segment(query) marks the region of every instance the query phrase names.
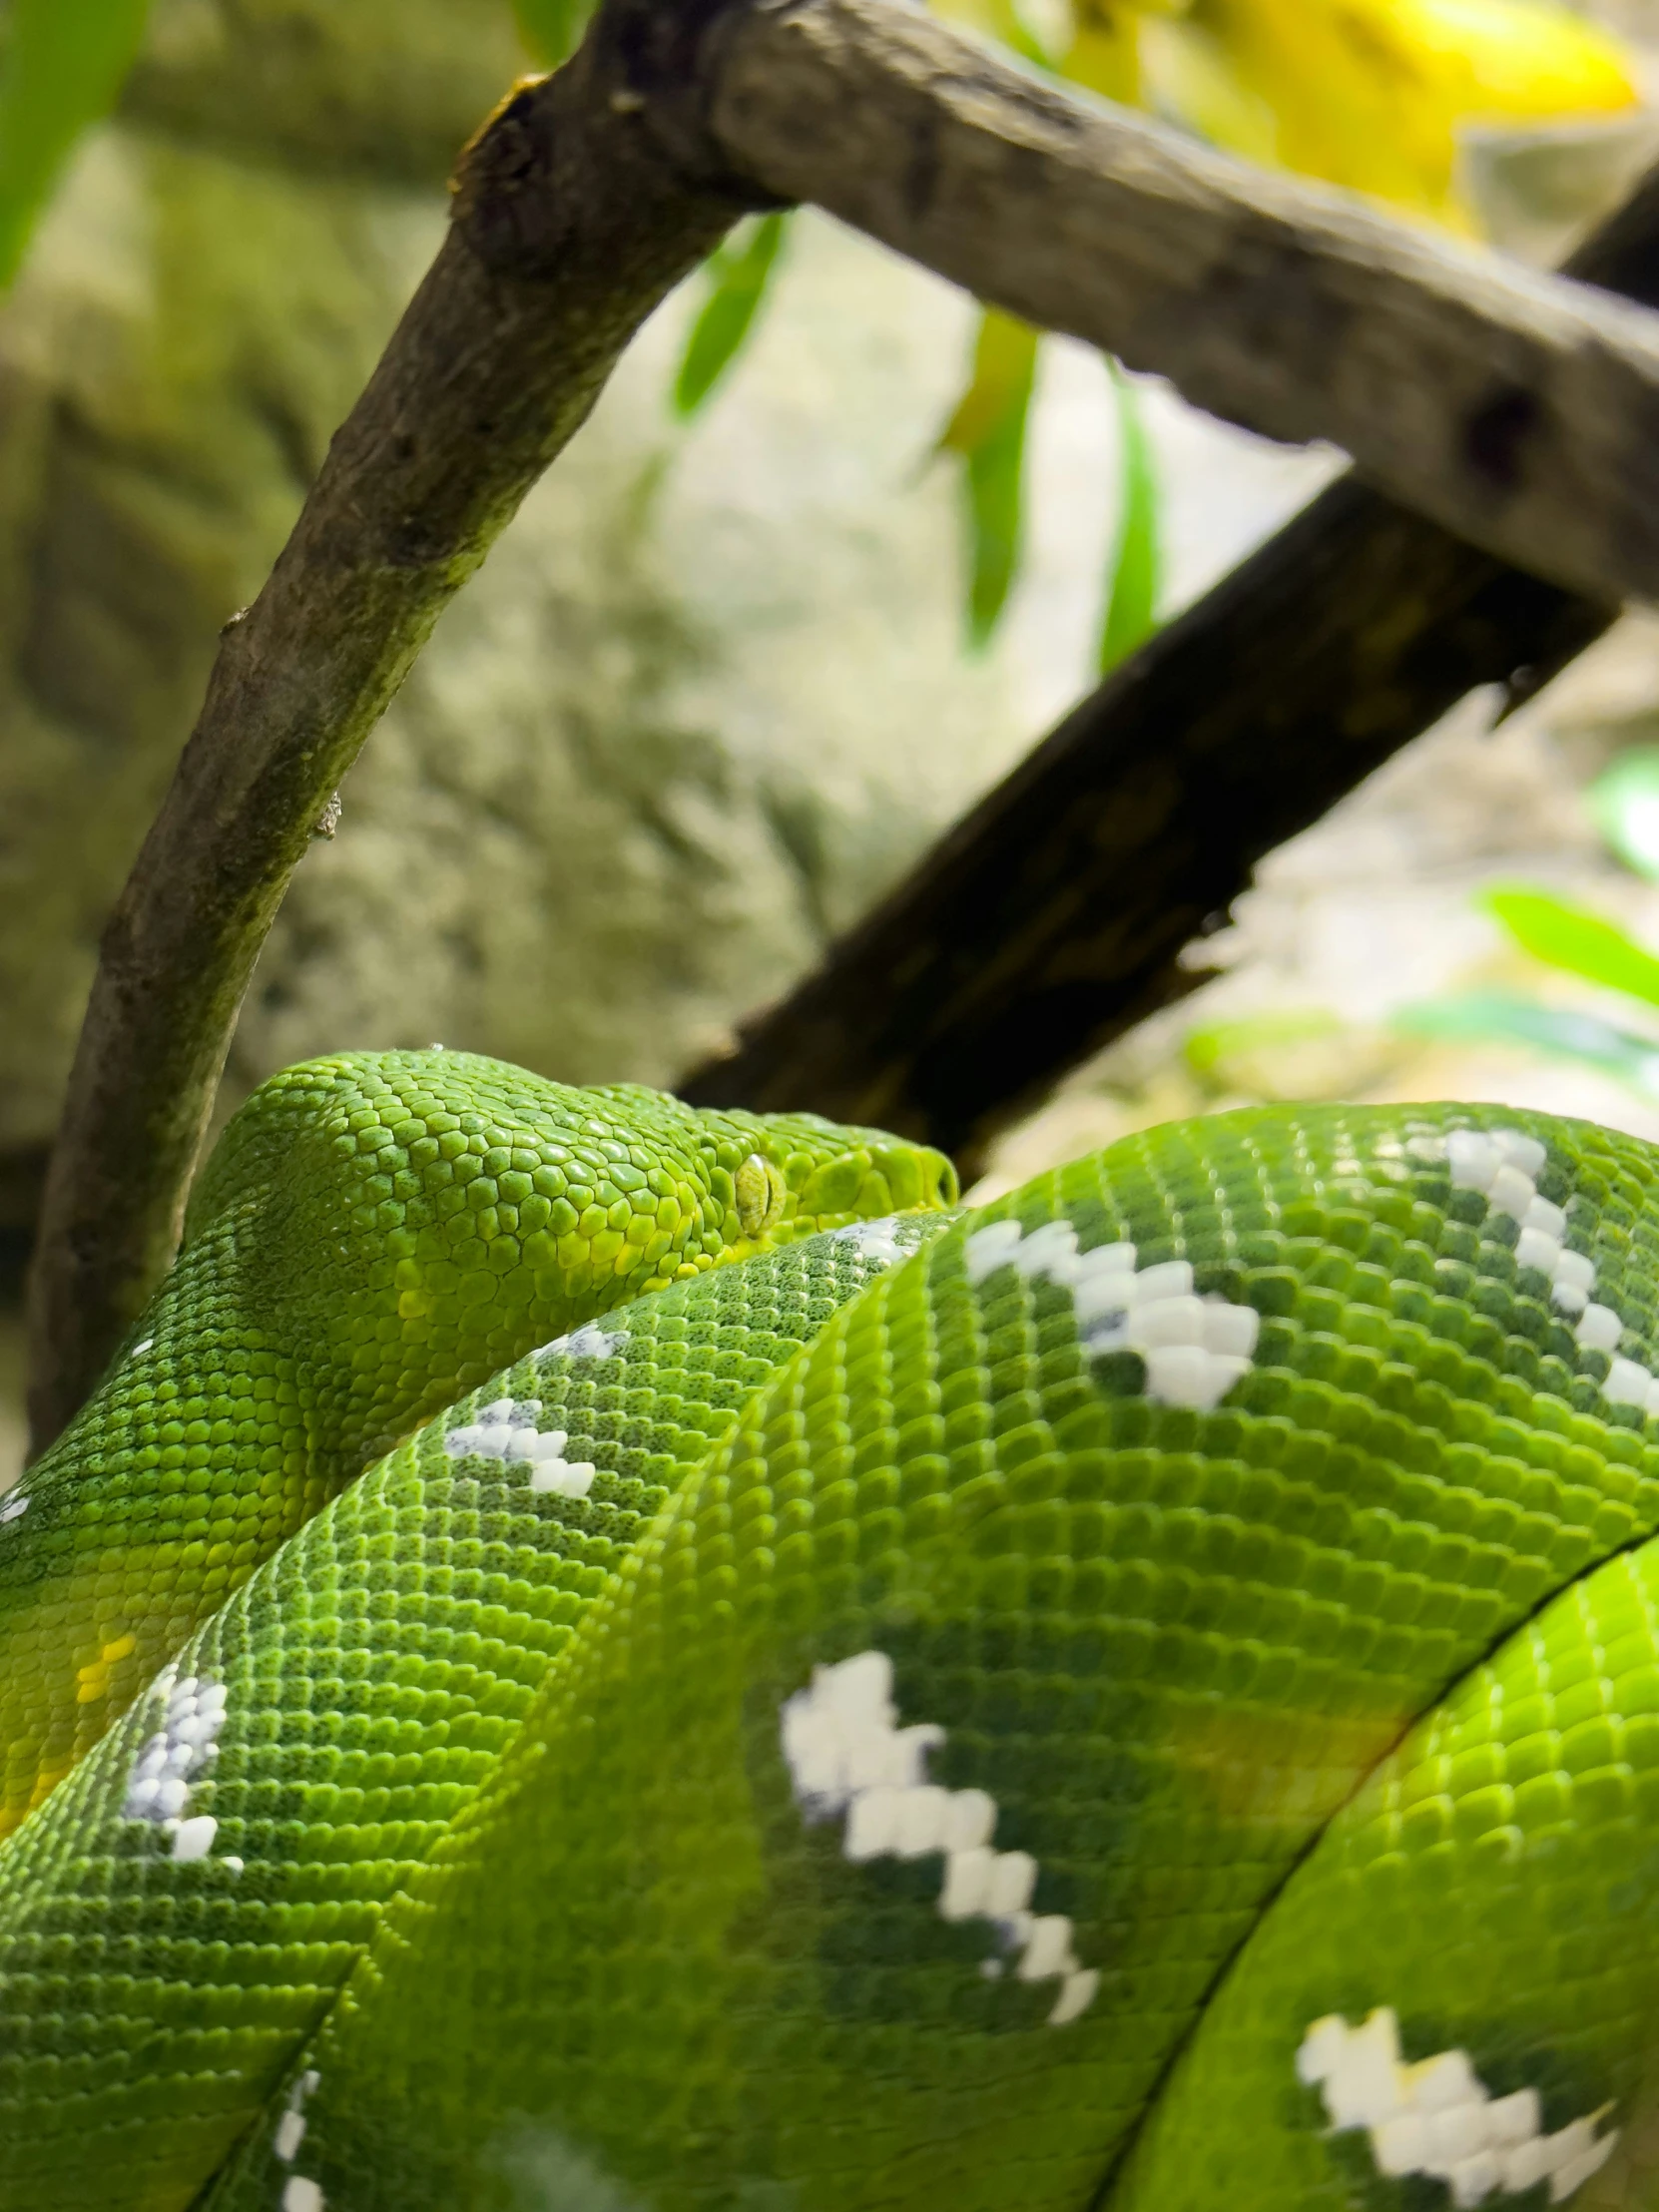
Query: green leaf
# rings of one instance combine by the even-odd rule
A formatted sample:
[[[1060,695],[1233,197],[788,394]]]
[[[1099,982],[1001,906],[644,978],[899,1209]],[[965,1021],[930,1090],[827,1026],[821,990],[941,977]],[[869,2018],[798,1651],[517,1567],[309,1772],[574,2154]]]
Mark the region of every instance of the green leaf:
[[[1199,1026],[1185,1034],[1181,1053],[1192,1073],[1207,1084],[1225,1083],[1235,1063],[1249,1055],[1334,1039],[1344,1034],[1344,1024],[1329,1009],[1312,1008],[1284,1010]]]
[[[1496,992],[1476,992],[1406,1005],[1395,1012],[1392,1026],[1410,1035],[1458,1042],[1474,1040],[1519,1043],[1611,1073],[1659,1096],[1659,1041],[1625,1030],[1594,1015],[1549,1007],[1518,995]]]
[[[1004,608],[1019,563],[1023,525],[1023,461],[1039,334],[1033,327],[994,308],[981,311],[969,381],[937,440],[937,450],[959,453],[965,463],[965,512],[969,570],[968,627],[971,644],[980,648],[989,641]]]
[[[111,109],[141,46],[148,0],[12,0],[0,48],[0,287],[10,283],[21,264],[37,220],[81,132]]]
[[[712,278],[711,289],[691,331],[676,380],[674,402],[677,413],[688,417],[699,408],[733,361],[748,334],[764,296],[785,236],[785,216],[782,212],[767,215],[754,224],[746,240],[720,249],[706,265]]]
[[[1155,459],[1135,387],[1115,360],[1107,363],[1117,401],[1120,436],[1120,519],[1108,577],[1099,656],[1099,670],[1103,676],[1136,651],[1158,628],[1156,612],[1162,573],[1160,494]]]
[[[1659,1005],[1659,959],[1605,917],[1545,893],[1518,888],[1490,892],[1483,902],[1518,945],[1537,960],[1650,1004]]]
[[[1597,826],[1609,845],[1636,872],[1652,880],[1659,880],[1659,747],[1636,747],[1622,754],[1586,792],[1586,800]]]
[[[514,14],[521,40],[529,56],[543,69],[557,68],[570,56],[580,41],[593,10],[594,0],[514,0]]]

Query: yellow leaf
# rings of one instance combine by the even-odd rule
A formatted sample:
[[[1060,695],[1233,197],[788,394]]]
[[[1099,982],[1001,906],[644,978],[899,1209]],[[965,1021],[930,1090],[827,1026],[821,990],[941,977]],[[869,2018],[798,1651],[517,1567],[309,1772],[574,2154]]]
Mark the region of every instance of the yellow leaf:
[[[1170,112],[1206,137],[1243,155],[1331,181],[1463,230],[1473,226],[1456,188],[1458,133],[1463,124],[1592,116],[1627,110],[1639,99],[1631,60],[1620,43],[1553,0],[1071,0],[1071,35],[1055,65],[1065,77],[1111,99]],[[1008,40],[1016,0],[937,0],[944,9]]]
[[[1073,10],[1073,34],[1059,67],[1062,75],[1092,91],[1128,106],[1141,102],[1141,75],[1139,54],[1140,14],[1123,0],[1076,0]]]
[[[1201,23],[1182,19],[1150,22],[1143,26],[1139,48],[1145,104],[1179,118],[1199,136],[1268,167],[1278,164],[1278,120],[1262,96],[1242,82],[1213,33]]]
[[[1273,114],[1279,163],[1465,228],[1469,224],[1454,184],[1458,126],[1466,121],[1583,115],[1629,108],[1638,97],[1629,67],[1615,42],[1547,0],[1199,0],[1194,26],[1208,32],[1229,74]]]
[[[1620,111],[1633,105],[1638,97],[1630,62],[1616,42],[1575,14],[1538,0],[1398,0],[1422,47],[1439,52],[1459,81],[1456,110],[1461,118],[1529,120]]]

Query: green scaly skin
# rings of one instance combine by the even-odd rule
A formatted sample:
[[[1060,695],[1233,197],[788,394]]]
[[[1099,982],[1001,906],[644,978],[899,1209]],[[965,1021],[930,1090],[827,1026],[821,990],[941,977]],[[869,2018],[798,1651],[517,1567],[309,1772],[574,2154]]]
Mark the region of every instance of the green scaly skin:
[[[99,1391],[26,1479],[27,1510],[0,1550],[0,1837],[40,1803],[194,1629],[336,1492],[403,1434],[542,1341],[626,1300],[799,1235],[954,1195],[954,1178],[941,1155],[815,1117],[701,1113],[634,1085],[578,1092],[471,1054],[346,1055],[293,1068],[265,1085],[229,1126],[193,1197],[183,1255]]]
[[[811,1236],[647,1296],[471,1388],[282,1544],[0,1851],[0,2208],[125,2205],[147,2212],[1419,2212],[1442,2205],[1659,2205],[1653,2014],[1659,1981],[1659,1431],[1635,1399],[1659,1372],[1659,1155],[1632,1138],[1506,1109],[1270,1109],[1145,1133],[969,1216]],[[173,1826],[146,1800],[158,1743],[186,1764]]]
[[[165,1826],[128,1817],[129,1779],[166,1715],[167,1689],[140,1698],[0,1856],[0,2204],[104,2207],[114,2170],[136,2212],[183,2203],[214,2173],[290,2067],[377,1928],[382,1910],[480,1783],[516,1728],[548,1663],[619,1559],[770,1374],[881,1269],[844,1235],[830,1232],[663,1291],[607,1315],[602,1333],[564,1339],[510,1368],[342,1491],[190,1640],[163,1679],[222,1682],[230,1695],[210,1774],[190,1794],[217,1822],[211,1858],[176,1869]],[[531,1491],[529,1465],[451,1453],[445,1439],[501,1398],[538,1403],[541,1429],[565,1431],[567,1458],[604,1467],[583,1499]],[[897,1233],[912,1243],[943,1218],[915,1215]],[[141,2080],[126,2062],[139,2036],[146,2052]],[[204,1962],[221,1957],[205,2004]]]

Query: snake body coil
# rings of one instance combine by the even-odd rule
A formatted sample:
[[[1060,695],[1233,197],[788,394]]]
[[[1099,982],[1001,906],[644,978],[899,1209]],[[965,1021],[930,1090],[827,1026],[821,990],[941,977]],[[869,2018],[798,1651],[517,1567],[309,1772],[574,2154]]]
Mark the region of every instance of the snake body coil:
[[[182,1261],[98,1395],[0,1512],[0,1709],[13,1831],[0,1847],[0,2206],[7,2212],[1298,2212],[1477,2205],[1659,2206],[1659,1154],[1595,1127],[1491,1108],[1268,1109],[1145,1133],[961,1219],[937,1154],[805,1118],[703,1116],[646,1092],[577,1093],[452,1054],[343,1057],[278,1077],[234,1122],[204,1180]]]

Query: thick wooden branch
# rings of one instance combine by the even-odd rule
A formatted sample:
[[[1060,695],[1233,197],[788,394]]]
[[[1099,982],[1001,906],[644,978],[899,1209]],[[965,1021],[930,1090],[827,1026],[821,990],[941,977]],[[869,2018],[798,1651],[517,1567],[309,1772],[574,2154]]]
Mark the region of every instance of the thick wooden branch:
[[[1165,374],[1198,405],[1286,441],[1333,440],[1391,496],[1530,571],[1604,599],[1659,596],[1659,322],[1647,313],[1397,223],[1339,194],[1247,168],[1135,115],[1071,98],[921,11],[881,0],[765,0],[726,19],[708,72],[708,123],[734,165],[781,196],[816,204],[1010,311]]]
[[[636,104],[607,41],[597,40],[558,77],[519,89],[462,158],[449,236],[362,396],[338,434],[288,543],[256,603],[229,628],[196,729],[106,932],[46,1188],[31,1291],[31,1417],[37,1450],[57,1432],[101,1371],[175,1252],[188,1188],[241,1000],[291,873],[330,798],[450,598],[477,565],[536,477],[582,423],[613,363],[645,316],[748,207],[765,202],[637,127]]]
[[[736,1053],[691,1072],[680,1088],[693,1101],[810,1109],[904,1129],[949,1149],[971,1176],[995,1133],[1090,1053],[1202,979],[1179,962],[1185,948],[1224,915],[1264,853],[1303,830],[1477,684],[1532,690],[1606,628],[1611,611],[1504,565],[1351,479],[1341,481],[1084,702],[785,1000],[746,1023]],[[1659,170],[1568,265],[1578,278],[1659,305]]]

